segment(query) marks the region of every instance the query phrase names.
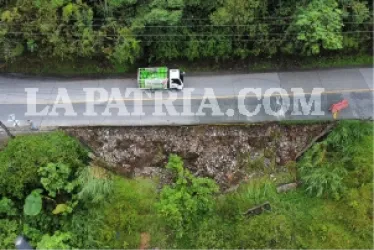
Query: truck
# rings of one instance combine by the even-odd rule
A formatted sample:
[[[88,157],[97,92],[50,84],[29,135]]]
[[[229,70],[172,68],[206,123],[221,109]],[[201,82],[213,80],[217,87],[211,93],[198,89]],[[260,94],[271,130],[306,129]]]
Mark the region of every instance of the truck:
[[[153,67],[151,68],[139,68],[138,71],[137,81],[140,89],[152,90],[156,90],[161,89],[161,90],[170,89],[182,90],[184,86],[184,77],[185,73],[178,69],[169,69],[166,67]]]

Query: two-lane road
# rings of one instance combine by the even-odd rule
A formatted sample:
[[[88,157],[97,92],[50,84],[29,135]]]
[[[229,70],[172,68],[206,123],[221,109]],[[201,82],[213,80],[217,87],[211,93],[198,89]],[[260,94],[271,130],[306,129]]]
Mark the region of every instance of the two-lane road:
[[[13,122],[7,122],[9,115],[13,113],[18,121],[22,124],[31,119],[35,125],[43,127],[55,126],[134,125],[168,125],[177,124],[181,125],[215,123],[241,123],[284,120],[302,120],[309,119],[320,120],[331,119],[331,115],[328,110],[331,105],[343,99],[348,99],[350,107],[340,113],[339,118],[344,119],[367,119],[373,117],[373,68],[359,68],[355,69],[343,69],[297,72],[242,74],[202,76],[185,76],[185,88],[182,92],[164,91],[154,93],[136,90],[136,79],[63,80],[53,79],[17,78],[0,76],[0,120],[11,126]],[[293,105],[296,99],[300,97],[291,93],[291,88],[302,88],[308,101],[314,88],[323,88],[324,92],[320,96],[320,104],[324,114],[294,115]],[[58,95],[65,94],[61,92],[61,88],[66,89],[68,97],[72,104],[75,116],[68,116],[64,109],[56,109],[57,114],[53,115],[52,107]],[[34,105],[37,111],[47,110],[44,114],[36,116],[26,114],[27,108],[27,88],[38,88]],[[129,115],[118,113],[118,109],[110,109],[112,115],[104,115],[108,102],[108,98],[112,98],[112,102],[122,103]],[[261,100],[253,93],[248,93],[243,100],[238,95],[248,88],[254,89],[261,88]],[[101,92],[96,92],[94,96],[88,98],[87,93],[88,88],[102,88]],[[97,116],[87,115],[87,106],[93,107]],[[269,89],[285,89],[285,93],[271,94]],[[282,106],[284,99],[289,99],[289,109]],[[169,98],[170,102],[161,106],[157,104],[161,101]],[[202,109],[202,102],[204,98],[208,98],[206,107]],[[216,102],[210,102],[214,93]],[[118,88],[120,95],[113,94]],[[134,92],[128,94],[130,87]],[[139,93],[143,96],[141,103]],[[162,111],[164,115],[158,115]]]

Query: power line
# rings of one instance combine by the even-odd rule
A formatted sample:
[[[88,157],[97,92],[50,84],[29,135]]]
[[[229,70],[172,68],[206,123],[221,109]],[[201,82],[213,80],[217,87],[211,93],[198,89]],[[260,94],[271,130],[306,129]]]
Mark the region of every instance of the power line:
[[[204,34],[140,34],[128,35],[100,34],[94,34],[94,33],[89,36],[100,37],[122,37],[126,38],[149,37],[205,37],[203,36],[212,37],[233,37],[250,36],[250,34],[212,34],[208,33]],[[20,31],[18,32],[8,31],[7,34],[24,35],[54,35],[57,33],[51,32],[24,32]],[[373,31],[318,31],[321,33],[347,34],[364,33],[373,33]],[[268,35],[272,36],[279,35],[288,35],[290,34],[297,35],[304,32],[276,33],[268,32],[270,33],[264,33],[264,35]],[[80,37],[84,37],[84,34],[71,34],[69,35]],[[257,36],[260,33],[256,33]]]
[[[289,19],[291,19],[297,16],[298,15],[290,15],[286,16],[271,16],[257,17],[250,20],[263,20],[261,19],[270,20]],[[181,18],[181,20],[212,20],[209,18]],[[356,17],[358,16],[362,17],[363,16],[358,14],[356,15],[347,15],[347,17]],[[374,16],[374,13],[372,13],[367,16]],[[342,17],[344,18],[343,15]]]
[[[156,27],[161,27],[165,28],[172,27],[246,27],[261,25],[267,25],[282,26],[287,24],[282,24],[278,22],[276,23],[260,23],[256,24],[238,25],[216,25],[212,24],[198,25],[153,25],[133,26],[130,25],[127,27],[132,28],[137,28]],[[67,26],[76,26],[81,27],[79,26],[86,27],[104,27],[107,25],[103,24],[88,24],[90,25],[84,24],[68,24],[61,23],[56,25]],[[17,26],[19,25],[24,26],[39,27],[39,25],[35,24],[17,24],[11,23],[13,24],[4,23],[0,23],[0,25],[5,26]]]
[[[284,39],[234,39],[236,40],[231,40],[227,41],[223,40],[214,40],[214,42],[227,42],[231,43],[240,42],[286,42],[295,42],[294,40]],[[136,42],[143,43],[169,43],[179,43],[183,42],[190,43],[206,43],[212,41],[210,40],[205,39],[201,39],[199,40],[186,40],[182,41],[170,40],[136,40]],[[71,47],[79,48],[86,47],[84,46],[74,46],[73,43]],[[76,42],[80,41],[78,40],[74,41]],[[21,42],[17,42],[20,44],[21,44]],[[95,47],[93,46],[88,46],[91,47]]]
[[[212,40],[216,43],[223,42],[233,43],[238,42],[266,42],[270,43],[279,42],[295,42],[295,40],[283,39],[232,39],[227,41],[225,40]],[[192,40],[136,40],[136,42],[143,43],[205,43],[213,41],[211,40],[205,39],[201,39],[197,40],[196,39]],[[75,46],[75,43],[81,41],[77,39],[74,40],[70,46],[70,47],[79,48],[86,47],[84,46]],[[13,43],[22,44],[22,42],[16,42],[12,41]],[[88,47],[95,47],[95,45],[91,46]]]
[[[126,26],[129,28],[158,28],[156,27],[163,28],[173,28],[194,27],[250,27],[263,25],[276,26],[282,26],[289,25],[292,23],[283,24],[278,22],[276,23],[260,23],[256,24],[238,25],[215,25],[211,24],[203,25],[155,25],[133,26]],[[95,24],[85,25],[87,24],[66,24],[60,23],[62,24],[57,24],[57,26],[70,27],[105,27],[105,25]],[[0,23],[0,25],[5,26],[12,26],[35,27],[39,27],[39,25],[35,24],[16,24]],[[370,24],[372,25],[374,23],[370,22],[357,23],[355,22],[344,22],[341,24]]]
[[[169,40],[137,40],[136,42],[146,43],[147,42],[159,42],[163,43],[180,42],[185,42],[200,43],[210,41],[206,39],[201,39],[199,40],[192,40],[186,41],[188,40],[183,41]],[[292,40],[274,39],[236,39],[228,41],[231,42],[277,42],[286,41],[290,41]],[[225,40],[215,40],[215,42],[218,42],[223,41]],[[83,46],[71,46],[74,47],[79,48]],[[80,41],[78,40],[74,41],[76,42]],[[18,42],[18,44],[21,44],[21,42]]]
[[[249,21],[260,20],[287,20],[295,18],[298,15],[291,15],[287,16],[267,16],[261,17],[249,18],[248,17]],[[116,18],[112,17],[103,17],[101,18],[92,18],[88,19],[89,21],[107,21],[105,20],[112,21],[118,21],[118,20],[122,21],[123,19]],[[178,20],[181,21],[212,21],[212,19],[210,18],[182,18]],[[66,21],[62,18],[60,17],[53,19],[52,18],[48,19],[39,19],[23,20],[26,21],[36,21],[41,20],[50,21],[48,20],[54,21]],[[72,18],[69,18],[67,21],[86,21],[87,19],[81,18],[83,19]],[[362,15],[349,15],[346,17],[362,17]],[[373,17],[374,13],[372,13],[367,16],[372,17]],[[163,21],[161,20],[156,20],[161,22]]]
[[[146,42],[169,42],[167,43],[176,42],[183,42],[194,43],[207,42],[211,40],[203,39],[199,39],[201,40],[186,40],[182,41],[170,40],[149,40],[151,41],[145,40],[140,40],[138,41],[143,43]],[[232,39],[234,40],[229,40],[229,42],[279,42],[284,40],[278,39]],[[216,42],[226,42],[228,41],[222,40],[213,40]]]

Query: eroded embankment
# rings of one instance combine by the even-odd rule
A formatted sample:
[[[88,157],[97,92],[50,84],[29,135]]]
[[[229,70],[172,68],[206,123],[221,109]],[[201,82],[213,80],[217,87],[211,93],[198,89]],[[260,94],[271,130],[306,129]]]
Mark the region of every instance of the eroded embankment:
[[[224,189],[254,174],[271,173],[284,170],[283,166],[290,161],[294,161],[297,154],[303,150],[307,145],[327,127],[328,123],[308,125],[285,125],[274,123],[255,125],[219,126],[182,126],[152,127],[98,127],[66,128],[65,131],[76,137],[90,147],[94,152],[108,163],[113,166],[113,171],[130,176],[149,175],[164,175],[168,156],[173,152],[184,159],[186,167],[198,176],[208,176],[214,178]]]

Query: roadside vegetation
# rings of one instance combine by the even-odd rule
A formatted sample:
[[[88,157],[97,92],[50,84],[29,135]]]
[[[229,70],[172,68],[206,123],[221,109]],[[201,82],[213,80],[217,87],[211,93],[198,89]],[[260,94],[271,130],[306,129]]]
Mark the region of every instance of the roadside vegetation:
[[[200,69],[201,64],[206,70],[227,69],[235,62],[239,62],[236,67],[250,71],[361,65],[372,63],[372,59],[373,29],[372,0],[304,0],[300,1],[290,0],[274,1],[252,0],[229,0],[215,1],[193,0],[105,0],[93,1],[71,0],[0,0],[0,43],[1,49],[0,58],[5,62],[3,72],[55,73],[69,74],[88,73],[118,73],[129,72],[138,65],[157,64],[163,63],[189,66],[192,62],[196,63],[195,69]]]
[[[28,136],[20,136],[12,139],[0,153],[0,243],[0,248],[12,248],[17,235],[24,234],[35,248],[42,249],[104,248],[255,248],[372,248],[373,238],[373,122],[342,121],[329,135],[306,152],[299,162],[288,165],[289,173],[283,173],[282,180],[292,182],[296,180],[302,183],[300,187],[286,193],[276,193],[276,187],[279,183],[273,178],[266,176],[243,183],[236,192],[221,194],[217,185],[212,179],[196,177],[183,166],[183,159],[175,155],[170,155],[167,168],[174,177],[172,182],[159,189],[156,179],[125,179],[95,165],[87,158],[88,152],[78,141],[60,132]],[[246,210],[267,201],[272,209],[257,215],[245,215]]]
[[[215,72],[219,73],[226,72],[250,73],[257,72],[277,71],[308,70],[347,67],[370,67],[373,63],[373,56],[370,54],[363,54],[349,55],[336,54],[328,56],[308,57],[294,57],[268,58],[252,57],[249,59],[239,59],[223,60],[218,62],[213,59],[209,59],[196,61],[192,64],[188,61],[176,60],[165,62],[170,68],[180,68],[186,72]],[[6,63],[2,69],[0,66],[0,72],[7,73],[19,73],[35,75],[45,75],[71,77],[77,76],[108,77],[108,75],[132,76],[136,74],[138,67],[143,67],[149,63],[138,62],[130,67],[125,68],[120,65],[114,65],[106,59],[88,59],[80,58],[72,60],[56,60],[52,58],[44,59],[28,56],[22,56]]]

